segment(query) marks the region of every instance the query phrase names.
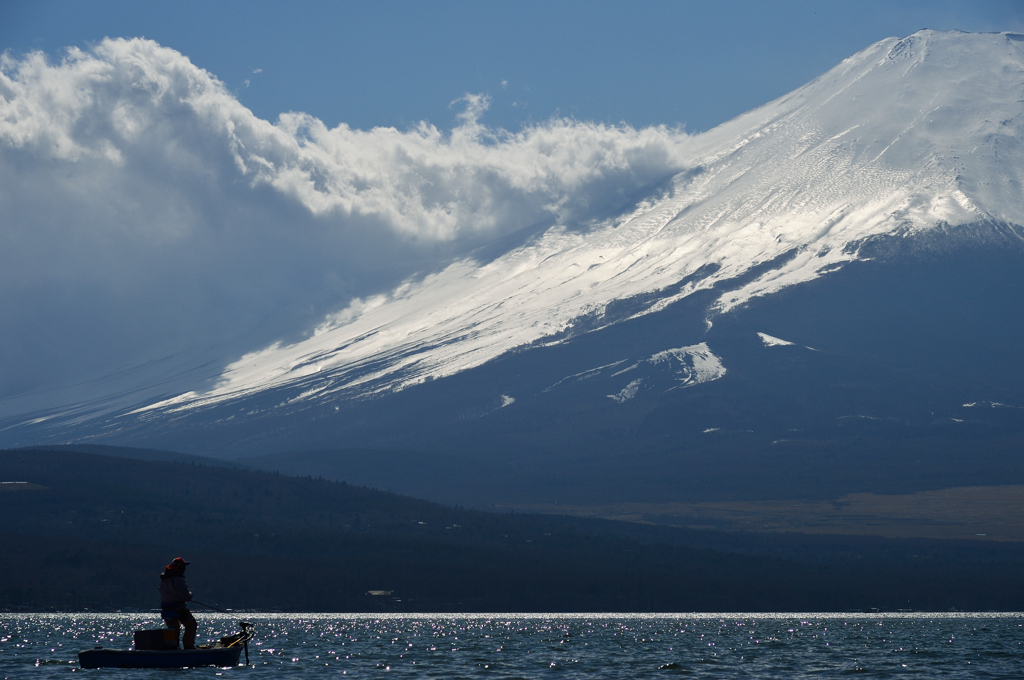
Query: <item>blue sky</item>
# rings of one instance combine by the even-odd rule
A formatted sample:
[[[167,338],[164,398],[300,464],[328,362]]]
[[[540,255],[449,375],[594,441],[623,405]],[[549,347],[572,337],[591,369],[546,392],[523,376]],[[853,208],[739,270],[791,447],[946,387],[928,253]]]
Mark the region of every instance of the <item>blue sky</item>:
[[[255,115],[271,121],[284,111],[304,111],[333,126],[341,122],[363,129],[382,125],[404,128],[424,119],[444,129],[455,124],[450,103],[467,93],[489,93],[493,102],[484,122],[511,130],[555,115],[636,126],[684,124],[690,132],[704,130],[796,88],[867,45],[889,36],[903,36],[922,28],[980,31],[1024,30],[1024,4],[1021,0],[768,2],[758,1],[692,2],[525,1],[511,2],[287,2],[104,2],[0,0],[0,47],[16,54],[38,49],[57,56],[67,45],[85,47],[106,37],[146,37],[179,51],[223,81]]]

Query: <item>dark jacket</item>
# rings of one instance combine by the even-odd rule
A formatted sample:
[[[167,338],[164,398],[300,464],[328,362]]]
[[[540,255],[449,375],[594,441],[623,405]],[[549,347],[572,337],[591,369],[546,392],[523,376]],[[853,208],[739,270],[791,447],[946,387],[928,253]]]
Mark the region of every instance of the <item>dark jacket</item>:
[[[182,572],[165,570],[160,575],[160,582],[159,589],[162,609],[180,609],[185,607],[187,602],[192,601],[192,595]]]

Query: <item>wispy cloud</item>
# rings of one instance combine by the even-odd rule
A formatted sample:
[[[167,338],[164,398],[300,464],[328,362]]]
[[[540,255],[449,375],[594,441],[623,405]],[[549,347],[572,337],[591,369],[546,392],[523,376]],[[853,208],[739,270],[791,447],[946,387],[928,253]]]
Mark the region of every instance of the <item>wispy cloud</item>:
[[[105,40],[88,51],[73,49],[57,64],[38,53],[0,59],[0,330],[0,396],[54,387],[122,366],[189,350],[207,360],[224,362],[287,335],[303,332],[356,296],[372,294],[419,272],[432,270],[504,235],[548,223],[583,224],[683,167],[689,140],[682,132],[661,127],[643,129],[555,119],[513,132],[489,128],[482,121],[489,100],[469,94],[457,103],[457,125],[448,132],[424,121],[410,129],[330,127],[305,113],[287,113],[274,122],[258,119],[218,80],[179,53],[149,40]]]

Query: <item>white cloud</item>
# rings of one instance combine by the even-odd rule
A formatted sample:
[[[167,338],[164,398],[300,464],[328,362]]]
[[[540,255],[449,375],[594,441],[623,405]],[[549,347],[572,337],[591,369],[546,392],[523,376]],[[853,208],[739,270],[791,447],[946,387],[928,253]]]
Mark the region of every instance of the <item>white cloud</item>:
[[[432,270],[502,236],[559,222],[574,229],[662,181],[684,165],[689,137],[664,127],[641,129],[556,119],[514,132],[487,128],[481,121],[488,99],[472,94],[460,100],[457,126],[448,133],[424,122],[408,130],[332,128],[303,113],[286,113],[273,123],[257,118],[218,80],[175,51],[144,39],[107,40],[88,51],[73,49],[57,64],[38,54],[0,58],[0,330],[0,397],[64,385],[152,359],[187,354],[192,362],[225,363],[247,351],[313,328],[327,313],[341,309],[357,295],[366,299],[417,272]]]

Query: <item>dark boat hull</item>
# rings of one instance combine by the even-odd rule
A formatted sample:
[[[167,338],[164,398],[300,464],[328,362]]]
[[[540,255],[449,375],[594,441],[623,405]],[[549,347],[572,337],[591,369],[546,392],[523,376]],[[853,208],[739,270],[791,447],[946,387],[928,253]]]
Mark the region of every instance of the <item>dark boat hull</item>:
[[[100,648],[88,650],[79,653],[80,668],[176,668],[210,666],[225,667],[237,665],[243,648],[240,644],[232,647],[218,647],[206,649],[182,650],[119,650]]]

